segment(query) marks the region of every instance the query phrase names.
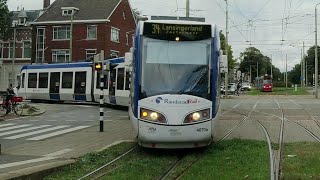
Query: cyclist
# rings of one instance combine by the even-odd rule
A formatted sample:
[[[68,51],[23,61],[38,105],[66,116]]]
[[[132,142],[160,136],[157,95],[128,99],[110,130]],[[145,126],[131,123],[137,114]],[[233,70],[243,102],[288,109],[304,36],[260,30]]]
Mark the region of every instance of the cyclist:
[[[6,109],[7,109],[6,113],[7,115],[10,111],[9,106],[9,100],[10,100],[12,104],[12,100],[15,94],[13,88],[12,84],[11,83],[7,89],[7,94],[5,102]]]

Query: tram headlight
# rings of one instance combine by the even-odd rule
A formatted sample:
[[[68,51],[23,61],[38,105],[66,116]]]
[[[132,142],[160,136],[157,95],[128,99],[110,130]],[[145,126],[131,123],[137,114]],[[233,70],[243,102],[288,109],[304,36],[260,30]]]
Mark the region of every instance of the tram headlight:
[[[153,122],[166,123],[166,119],[164,115],[158,112],[144,108],[140,108],[140,119]]]
[[[184,123],[191,123],[201,121],[208,120],[210,117],[210,109],[205,109],[203,110],[198,111],[194,112],[193,112],[187,115],[184,120]]]

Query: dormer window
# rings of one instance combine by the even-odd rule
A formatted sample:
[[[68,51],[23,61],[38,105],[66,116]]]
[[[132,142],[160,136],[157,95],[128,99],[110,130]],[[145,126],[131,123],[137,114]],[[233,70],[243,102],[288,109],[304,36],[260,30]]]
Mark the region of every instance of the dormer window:
[[[62,13],[63,16],[67,16],[72,15],[73,11],[74,10],[63,10]]]
[[[62,12],[62,16],[73,16],[78,10],[79,12],[79,9],[75,7],[61,7]]]
[[[23,17],[19,18],[19,25],[25,25],[26,22],[26,18],[21,18]]]

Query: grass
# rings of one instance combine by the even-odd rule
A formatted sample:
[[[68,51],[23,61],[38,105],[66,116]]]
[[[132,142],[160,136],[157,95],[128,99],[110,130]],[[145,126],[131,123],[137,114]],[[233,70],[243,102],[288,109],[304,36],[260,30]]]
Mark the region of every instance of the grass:
[[[297,89],[297,91],[295,91],[295,88],[289,88],[285,89],[287,88],[278,87],[274,87],[272,92],[263,92],[257,89],[252,89],[252,90],[247,92],[247,95],[309,95],[310,93],[305,90],[303,90],[300,88]]]
[[[183,159],[174,172],[168,179],[173,179],[184,171],[187,166],[194,162],[200,157],[203,157],[190,168],[181,179],[196,179],[194,178],[205,179],[219,178],[226,179],[244,177],[259,179],[269,179],[269,163],[267,146],[265,142],[248,140],[227,140],[206,148],[179,150],[166,150],[148,149],[139,147],[120,160],[105,168],[101,173],[97,174],[94,178],[105,179],[158,179],[163,176],[166,171],[176,162],[178,155],[188,154]],[[102,152],[88,154],[80,158],[78,162],[65,168],[61,171],[55,173],[45,178],[46,180],[65,179],[76,179],[81,177],[108,162],[127,151],[136,145],[130,143],[124,143],[110,148]]]
[[[284,151],[282,165],[282,178],[280,179],[320,179],[320,150],[319,152],[320,147],[319,143],[304,142],[302,143],[290,143],[285,145],[284,147]]]
[[[220,142],[212,147],[207,154],[205,154],[203,158],[192,166],[183,176],[182,179],[245,179],[243,178],[252,179],[270,179],[269,172],[269,161],[267,143],[262,141],[248,140],[240,140],[237,139],[233,140],[229,140]]]
[[[104,151],[97,153],[89,153],[83,156],[74,164],[70,165],[66,167],[60,171],[53,174],[43,179],[48,180],[62,180],[60,179],[67,180],[71,180],[77,179],[81,177],[103,165],[107,162],[110,161],[119,156],[133,147],[136,146],[135,143],[121,143],[123,144],[116,145]]]

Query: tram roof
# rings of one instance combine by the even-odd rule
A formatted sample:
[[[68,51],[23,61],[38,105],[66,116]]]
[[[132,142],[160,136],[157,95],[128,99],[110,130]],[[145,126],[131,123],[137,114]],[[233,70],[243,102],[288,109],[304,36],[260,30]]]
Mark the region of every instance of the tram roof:
[[[46,69],[63,68],[74,68],[87,67],[91,67],[91,64],[94,62],[72,62],[70,63],[64,63],[46,64],[40,64],[26,65],[22,67],[21,71],[27,69]],[[124,57],[117,57],[119,58],[108,59],[103,62],[110,62],[110,64],[118,64],[124,62]]]

